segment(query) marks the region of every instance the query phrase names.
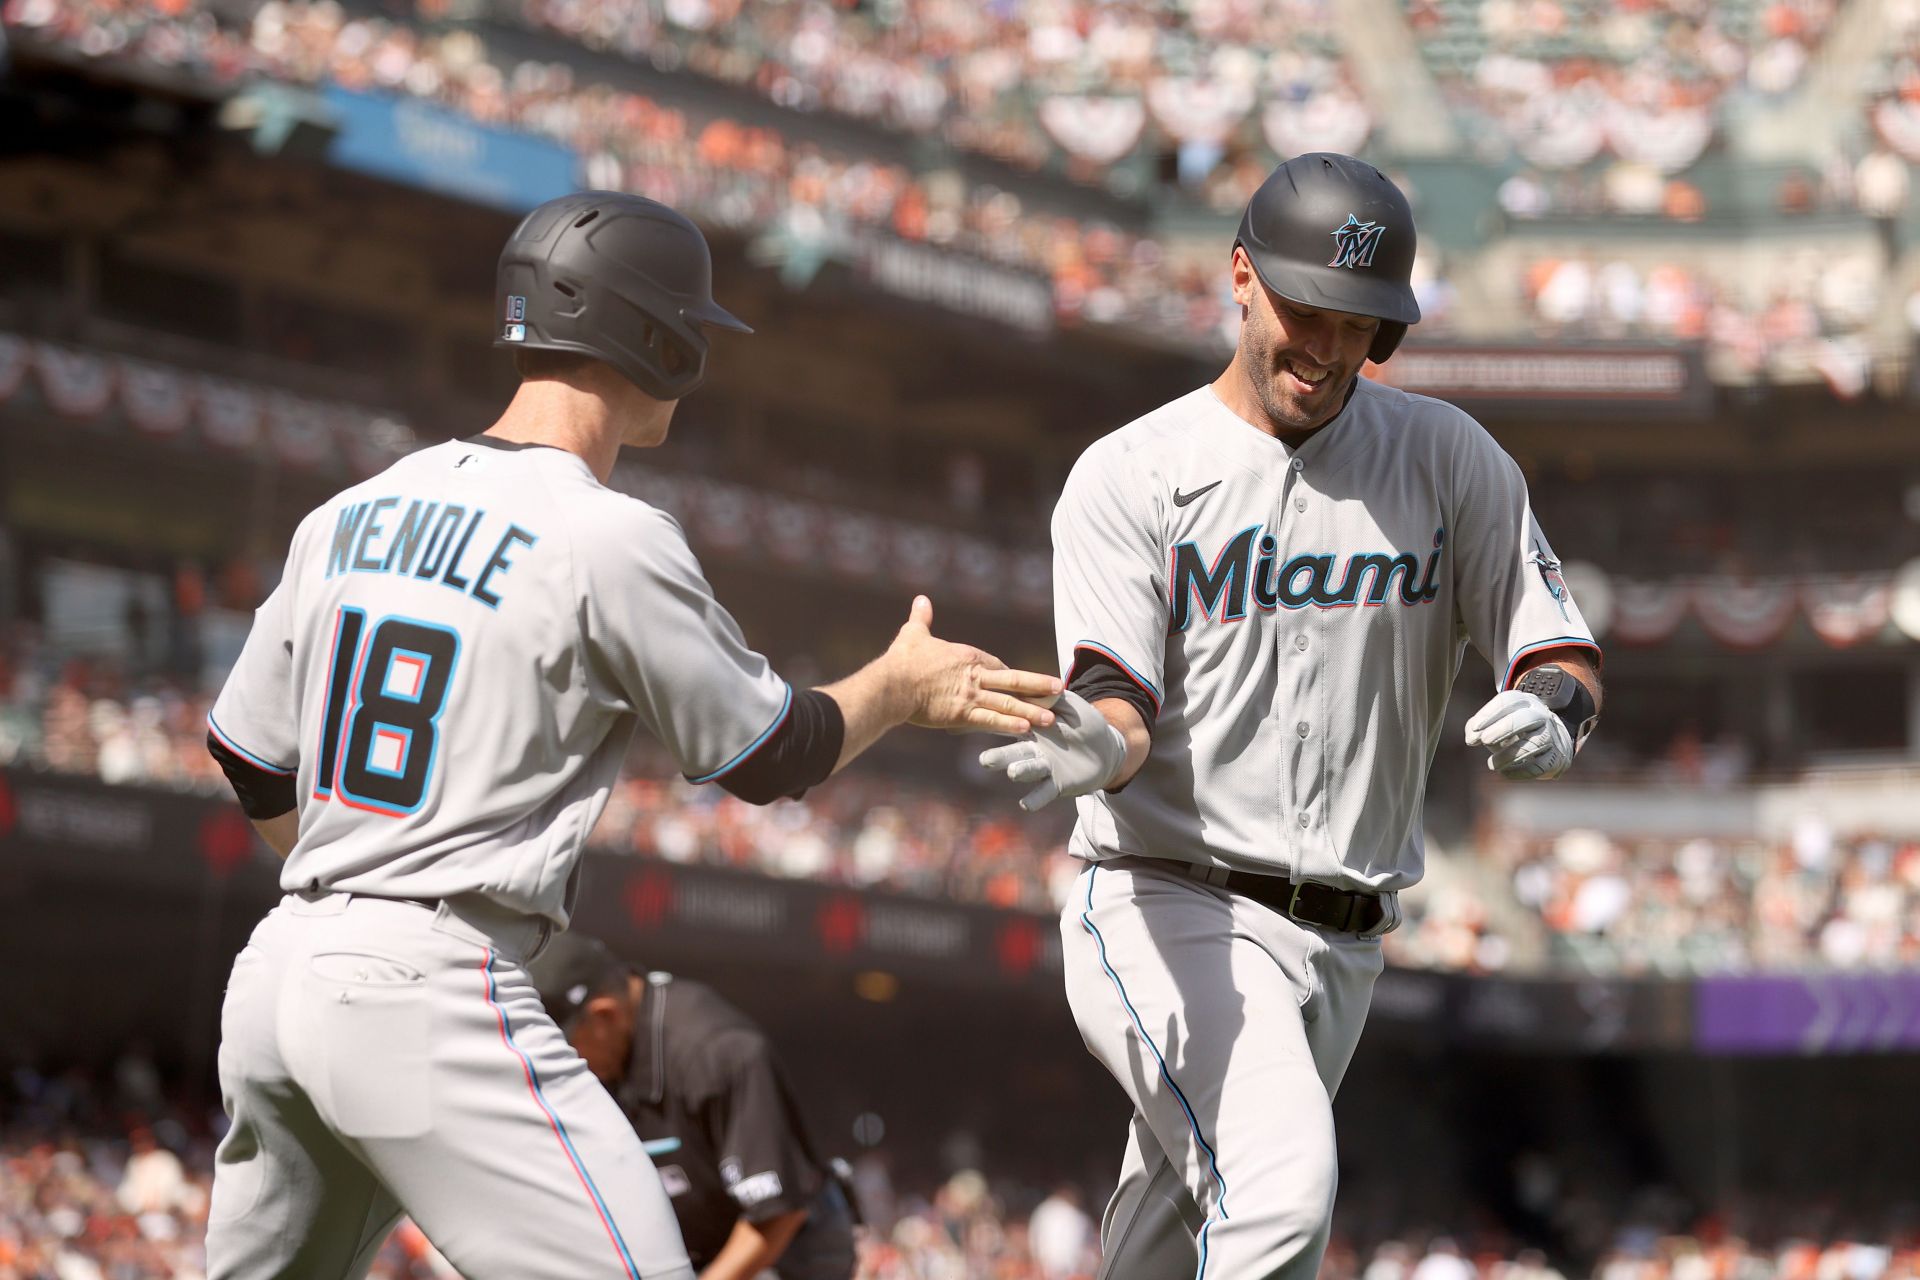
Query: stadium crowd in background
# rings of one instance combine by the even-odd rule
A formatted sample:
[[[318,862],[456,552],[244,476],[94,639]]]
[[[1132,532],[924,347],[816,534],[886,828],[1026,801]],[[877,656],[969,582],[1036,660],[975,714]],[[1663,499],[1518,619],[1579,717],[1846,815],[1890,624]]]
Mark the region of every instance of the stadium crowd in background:
[[[1009,190],[968,183],[954,170],[915,171],[903,165],[841,153],[769,128],[699,116],[554,62],[501,59],[472,28],[419,26],[350,14],[331,0],[267,0],[244,30],[221,27],[205,0],[156,7],[117,4],[116,0],[7,0],[8,21],[96,56],[129,56],[231,81],[249,75],[395,91],[446,103],[484,123],[506,125],[554,137],[586,156],[590,184],[645,191],[720,227],[761,229],[768,246],[803,257],[844,246],[849,236],[883,235],[964,252],[1045,279],[1060,322],[1123,325],[1184,347],[1229,342],[1238,312],[1228,304],[1222,263],[1196,262],[1148,236],[1038,207]],[[1138,10],[1104,5],[1098,21],[1067,6],[1059,20],[1018,20],[961,6],[917,6],[871,54],[836,58],[866,19],[824,5],[745,5],[746,22],[726,21],[736,4],[528,0],[525,13],[537,23],[618,41],[627,53],[663,38],[675,57],[724,79],[747,74],[769,92],[805,103],[824,95],[854,115],[918,113],[981,93],[965,67],[1032,73],[1025,59],[1137,66],[1150,83],[1173,67],[1233,69],[1229,81],[1277,85],[1280,105],[1313,103],[1315,84],[1346,102],[1352,95],[1342,74],[1301,71],[1312,55],[1276,54],[1264,65],[1229,56],[1245,24],[1287,20],[1294,8],[1319,13],[1319,5],[1220,6],[1217,36],[1167,25],[1142,39]],[[1843,394],[1858,394],[1869,354],[1861,337],[1878,311],[1883,263],[1807,267],[1804,256],[1783,255],[1763,276],[1720,281],[1678,262],[1648,269],[1581,258],[1540,259],[1518,284],[1519,300],[1547,333],[1705,341],[1731,379],[1822,374]],[[1509,111],[1547,113],[1547,126],[1602,129],[1594,102],[1606,103],[1614,148],[1671,136],[1739,75],[1750,43],[1758,65],[1818,37],[1829,6],[1822,2],[1770,5],[1742,40],[1725,40],[1690,5],[1656,5],[1608,22],[1599,9],[1545,20],[1542,6],[1479,5],[1481,16],[1520,10],[1528,39],[1577,51],[1557,60],[1517,58],[1495,22],[1472,76],[1445,83],[1469,86],[1488,119]],[[1510,217],[1591,211],[1580,192],[1598,180],[1598,205],[1606,210],[1694,220],[1705,211],[1698,189],[1661,173],[1677,156],[1620,160],[1596,180],[1582,159],[1555,150],[1551,179],[1524,171],[1507,181],[1500,198]],[[1858,173],[1844,161],[1803,194],[1782,189],[1785,213],[1826,202],[1875,208],[1891,228],[1906,202],[1905,168],[1878,150],[1864,159]],[[1238,207],[1266,163],[1251,152],[1244,164],[1181,163],[1209,176],[1223,208]],[[1418,270],[1424,335],[1444,332],[1454,290],[1437,272],[1437,257],[1423,254]],[[943,51],[943,73],[911,69],[918,49]],[[751,54],[773,48],[783,55],[756,72]],[[1218,160],[1227,153],[1221,141],[1188,142]],[[1626,70],[1594,55],[1639,56]],[[637,28],[618,27],[634,15],[652,15]]]
[[[1671,973],[1911,968],[1920,963],[1920,843],[1869,836],[1839,838],[1825,821],[1808,815],[1784,842],[1699,837],[1688,840],[1611,838],[1596,831],[1578,830],[1508,849],[1496,842],[1482,853],[1510,866],[1515,898],[1550,929],[1570,956],[1594,971]]]
[[[1501,873],[1483,880],[1435,877],[1406,896],[1406,923],[1385,940],[1389,959],[1402,966],[1485,973],[1511,968],[1517,950],[1542,939],[1560,962],[1596,972],[1718,973],[1755,970],[1882,969],[1920,963],[1920,843],[1839,835],[1810,818],[1785,842],[1721,839],[1631,840],[1575,830],[1548,842],[1517,842],[1494,833],[1474,853]],[[961,763],[948,783],[866,769],[835,780],[796,802],[760,807],[676,777],[670,765],[640,743],[593,836],[597,846],[641,856],[1045,913],[1057,911],[1078,867],[1063,851],[1073,812],[1063,805],[1030,816],[982,791]],[[0,762],[130,783],[225,793],[203,742],[209,695],[189,680],[163,674],[132,675],[121,662],[40,654],[17,627],[0,647]],[[1715,769],[1719,786],[1737,779],[1737,772]]]
[[[1074,176],[1098,180],[1109,165],[1135,156],[1148,130],[1174,153],[1177,178],[1224,210],[1241,206],[1266,170],[1244,162],[1235,141],[1258,115],[1272,137],[1310,129],[1336,150],[1357,150],[1372,125],[1369,111],[1334,45],[1333,8],[1321,0],[1252,4],[1243,0],[1173,8],[1146,0],[1094,4],[1081,0],[990,6],[931,0],[874,8],[751,0],[522,0],[517,9],[524,20],[595,47],[740,85],[791,108],[831,111],[918,133],[1035,169],[1060,156]]]
[[[1536,259],[1520,282],[1533,328],[1542,336],[1593,339],[1650,338],[1706,345],[1717,359],[1716,372],[1729,382],[1774,378],[1811,368],[1824,372],[1836,391],[1851,399],[1865,389],[1870,353],[1863,336],[1880,309],[1886,264],[1876,252],[1841,256],[1829,251],[1781,253],[1764,278],[1722,279],[1682,262],[1666,262],[1644,268],[1620,259],[1602,261],[1591,254]]]
[[[425,24],[445,17],[504,16],[650,64],[728,82],[800,111],[829,110],[1035,167],[1064,152],[1082,177],[1133,154],[1146,128],[1177,152],[1177,173],[1191,185],[1214,183],[1223,209],[1245,200],[1240,141],[1258,124],[1278,150],[1292,150],[1295,133],[1338,139],[1338,149],[1358,150],[1374,119],[1345,60],[1334,7],[1318,0],[1253,5],[1229,0],[1174,9],[1146,2],[978,6],[931,0],[875,8],[736,0],[418,0],[414,16]],[[1461,4],[1419,0],[1406,8],[1417,44],[1460,120],[1539,163],[1569,169],[1611,147],[1638,168],[1671,172],[1694,160],[1712,135],[1715,106],[1732,89],[1775,98],[1795,88],[1833,19],[1835,0],[1784,0],[1738,7],[1728,15],[1680,0],[1621,8],[1544,0]],[[391,81],[408,78],[408,59],[377,37],[354,37]],[[135,18],[110,0],[86,0],[106,23],[92,42],[103,52]],[[195,34],[152,39],[155,54],[221,63]]]
[[[125,56],[227,80],[253,76],[407,93],[444,103],[480,121],[541,133],[574,147],[586,158],[589,185],[643,191],[718,227],[767,229],[792,252],[812,252],[861,231],[940,245],[1035,274],[1050,284],[1058,318],[1150,329],[1183,344],[1218,341],[1228,314],[1223,272],[1176,264],[1152,238],[1027,206],[1013,192],[969,184],[951,170],[917,174],[903,166],[830,152],[808,142],[718,116],[706,119],[606,83],[587,84],[565,63],[494,61],[481,37],[465,28],[434,35],[384,20],[353,16],[327,0],[267,0],[244,31],[225,30],[202,0],[153,9],[105,0],[8,0],[8,21],[96,56]]]
[[[0,1094],[0,1280],[195,1280],[205,1274],[204,1235],[214,1145],[224,1121],[216,1106],[196,1107],[162,1088],[158,1072],[137,1052],[129,1052],[105,1082],[76,1071],[50,1075],[15,1067]],[[1535,1208],[1586,1265],[1550,1258],[1494,1227],[1484,1213],[1468,1214],[1448,1232],[1430,1228],[1369,1230],[1358,1210],[1342,1214],[1320,1272],[1322,1280],[1792,1280],[1913,1280],[1920,1275],[1920,1234],[1874,1222],[1879,1212],[1826,1213],[1805,1202],[1788,1212],[1763,1212],[1764,1206],[1726,1205],[1700,1216],[1682,1198],[1654,1187],[1603,1196],[1582,1189],[1571,1164],[1537,1171],[1546,1193]],[[1091,1280],[1098,1260],[1097,1203],[1069,1184],[1045,1193],[965,1168],[928,1187],[895,1187],[878,1152],[855,1164],[869,1226],[863,1233],[858,1280]],[[459,1280],[413,1224],[403,1221],[374,1261],[369,1280]]]

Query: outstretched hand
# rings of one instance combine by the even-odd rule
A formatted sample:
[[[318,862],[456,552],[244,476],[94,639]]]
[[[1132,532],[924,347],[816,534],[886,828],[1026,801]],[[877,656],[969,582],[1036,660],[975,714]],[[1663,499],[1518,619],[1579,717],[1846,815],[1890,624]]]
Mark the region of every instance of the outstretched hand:
[[[917,726],[954,731],[984,731],[1017,736],[1054,723],[1054,714],[1047,706],[1062,690],[1061,680],[1054,676],[1008,668],[999,658],[971,646],[942,640],[932,634],[933,610],[929,597],[915,596],[907,622],[901,627],[887,653],[904,685],[908,721]]]
[[[1020,806],[1031,813],[1061,797],[1074,798],[1107,788],[1121,774],[1129,751],[1124,735],[1093,705],[1070,690],[1056,703],[1057,723],[1020,741],[988,749],[978,759],[989,770],[1003,771],[1011,782],[1021,784],[1038,783],[1021,798]]]

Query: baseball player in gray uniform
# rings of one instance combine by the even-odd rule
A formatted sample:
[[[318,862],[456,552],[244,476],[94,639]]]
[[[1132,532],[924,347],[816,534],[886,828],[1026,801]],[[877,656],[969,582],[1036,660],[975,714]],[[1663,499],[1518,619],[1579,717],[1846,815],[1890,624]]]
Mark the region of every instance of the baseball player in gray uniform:
[[[544,1011],[524,965],[570,917],[580,857],[636,729],[653,736],[689,776],[759,803],[805,792],[901,723],[1021,733],[1052,718],[1041,706],[1061,685],[930,635],[931,605],[921,597],[889,649],[857,674],[820,689],[795,690],[742,641],[670,516],[605,487],[620,446],[662,443],[677,402],[703,380],[710,327],[746,329],[711,298],[711,257],[698,229],[670,208],[634,196],[585,192],[540,206],[515,231],[500,260],[500,345],[515,349],[523,382],[502,418],[483,435],[422,450],[324,504],[298,526],[284,569],[209,717],[209,743],[265,837],[285,858],[282,899],[236,959],[224,1007],[218,1069],[231,1127],[219,1147],[206,1244],[210,1277],[357,1277],[403,1210],[468,1280],[693,1279],[669,1203],[632,1127]]]
[[[1421,802],[1447,699],[1469,641],[1491,662],[1499,688],[1465,732],[1505,777],[1549,780],[1565,772],[1599,711],[1598,653],[1532,513],[1519,468],[1465,412],[1358,376],[1366,359],[1385,360],[1419,315],[1409,284],[1415,232],[1404,195],[1373,167],[1344,155],[1308,154],[1284,163],[1251,198],[1232,253],[1232,289],[1245,314],[1236,356],[1219,378],[1094,443],[1074,467],[1053,518],[1057,636],[1069,684],[1052,727],[986,753],[982,762],[1030,785],[1028,809],[1065,795],[1079,802],[1070,851],[1087,862],[1062,917],[1067,994],[1086,1045],[1123,1086],[1136,1108],[1119,1187],[1103,1222],[1104,1276],[1148,1280],[1187,1275],[1229,1280],[1314,1276],[1324,1248],[1337,1177],[1331,1103],[1356,1044],[1382,960],[1379,939],[1399,922],[1397,894],[1422,876]]]

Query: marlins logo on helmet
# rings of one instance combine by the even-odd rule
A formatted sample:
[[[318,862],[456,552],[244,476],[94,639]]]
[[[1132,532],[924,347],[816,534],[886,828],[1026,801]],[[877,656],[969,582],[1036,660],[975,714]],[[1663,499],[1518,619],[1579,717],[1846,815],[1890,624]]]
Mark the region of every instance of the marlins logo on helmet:
[[[1355,215],[1350,213],[1345,224],[1331,233],[1336,242],[1335,256],[1326,265],[1350,268],[1370,267],[1385,230],[1384,224],[1373,222],[1360,222]]]

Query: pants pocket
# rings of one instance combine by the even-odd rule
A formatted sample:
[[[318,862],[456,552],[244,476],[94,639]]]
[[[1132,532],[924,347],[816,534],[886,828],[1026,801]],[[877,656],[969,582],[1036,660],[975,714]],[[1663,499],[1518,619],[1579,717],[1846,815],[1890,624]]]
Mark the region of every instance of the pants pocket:
[[[330,1124],[345,1137],[365,1139],[417,1137],[431,1127],[431,1011],[427,979],[420,969],[402,960],[374,953],[337,951],[313,956],[304,978],[315,1014],[318,1079],[313,1090]]]

